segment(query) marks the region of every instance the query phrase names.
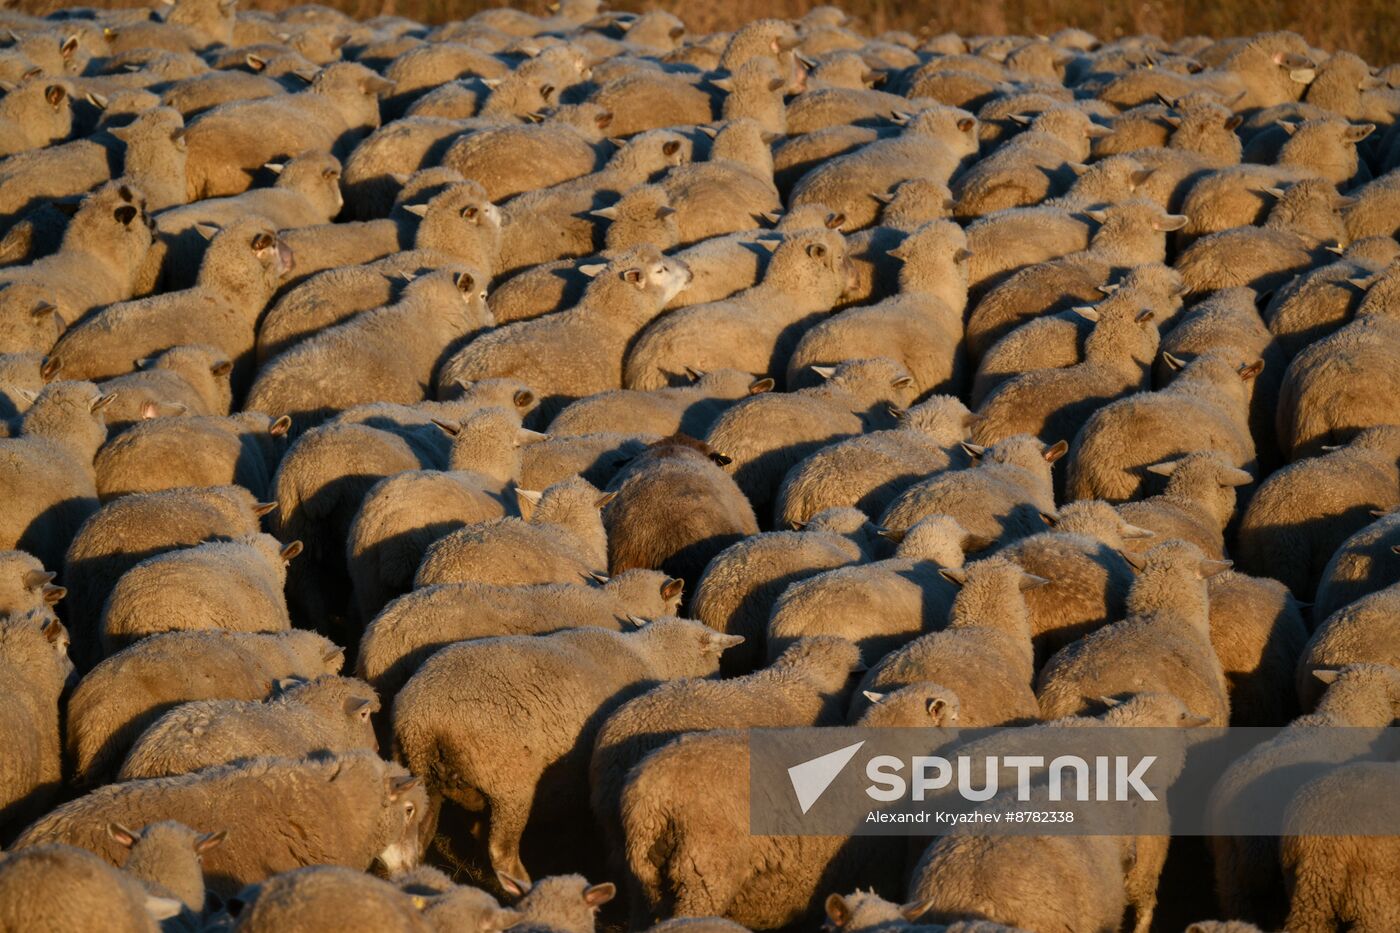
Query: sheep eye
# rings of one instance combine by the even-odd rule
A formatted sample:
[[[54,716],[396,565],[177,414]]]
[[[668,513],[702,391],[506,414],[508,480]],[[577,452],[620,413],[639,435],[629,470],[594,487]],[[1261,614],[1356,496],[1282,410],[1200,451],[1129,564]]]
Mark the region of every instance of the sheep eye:
[[[463,217],[470,220],[474,220],[478,214],[478,209],[474,206],[469,206],[463,209],[462,214]]]
[[[414,804],[410,802],[405,805],[405,814],[408,819],[412,819],[416,811],[416,808]]]

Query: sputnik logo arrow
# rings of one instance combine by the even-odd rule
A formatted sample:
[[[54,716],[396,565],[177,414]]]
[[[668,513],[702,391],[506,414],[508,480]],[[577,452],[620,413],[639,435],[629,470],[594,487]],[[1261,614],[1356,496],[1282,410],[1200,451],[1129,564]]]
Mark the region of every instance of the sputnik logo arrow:
[[[803,814],[808,812],[863,745],[862,741],[790,767],[787,771]]]

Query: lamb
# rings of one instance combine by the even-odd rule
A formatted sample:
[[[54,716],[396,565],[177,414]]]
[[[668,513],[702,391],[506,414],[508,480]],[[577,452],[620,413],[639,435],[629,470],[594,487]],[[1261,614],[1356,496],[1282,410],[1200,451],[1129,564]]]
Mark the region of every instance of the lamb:
[[[888,428],[892,420],[888,410],[905,408],[917,394],[913,379],[898,363],[887,358],[846,361],[827,373],[826,381],[819,386],[788,393],[762,395],[733,406],[713,424],[705,442],[730,459],[725,465],[758,513],[767,515],[785,474],[801,460],[829,442],[859,434],[865,427]]]
[[[276,692],[265,701],[214,699],[184,703],[171,709],[145,729],[127,754],[116,779],[120,781],[187,774],[213,766],[266,757],[300,758],[322,751],[340,753],[360,749],[377,749],[371,716],[381,708],[374,690],[359,680],[327,674],[307,682],[280,681]]]
[[[346,546],[346,560],[361,618],[367,622],[393,597],[407,591],[425,551],[437,539],[464,526],[506,517],[506,488],[520,476],[521,448],[541,438],[537,433],[521,429],[517,411],[491,407],[474,414],[459,424],[443,423],[442,429],[453,436],[447,471],[408,471],[383,479],[368,491],[352,524]]]
[[[349,265],[323,270],[302,280],[280,295],[264,316],[258,328],[256,354],[259,365],[280,355],[326,326],[333,326],[363,312],[392,304],[401,297],[404,286],[423,270],[413,270],[412,274],[400,275],[369,265]]]
[[[255,324],[280,279],[292,268],[293,257],[270,223],[256,216],[241,219],[215,234],[201,264],[197,284],[190,289],[110,304],[67,331],[52,352],[70,378],[106,379],[129,372],[132,360],[181,345],[210,345],[234,361],[233,382],[241,388],[250,373]]]
[[[492,325],[481,272],[440,270],[412,281],[396,304],[364,313],[300,342],[261,368],[244,405],[274,416],[291,415],[295,431],[323,420],[335,410],[378,401],[409,404],[429,397],[440,361],[461,338]],[[399,339],[406,329],[414,333],[414,340],[406,343]]]
[[[1230,686],[1231,726],[1267,726],[1292,720],[1298,711],[1295,695],[1289,687],[1308,638],[1308,629],[1303,620],[1302,608],[1284,585],[1273,579],[1251,577],[1231,570],[1212,577],[1208,584],[1212,643]]]
[[[658,183],[675,211],[679,245],[689,245],[711,237],[756,228],[763,214],[783,207],[772,180],[773,164],[764,129],[753,119],[727,119],[715,133],[708,161],[672,167]]]
[[[1151,202],[1133,200],[1087,213],[1101,224],[1085,251],[1023,269],[986,294],[968,317],[966,333],[968,353],[979,360],[994,343],[1019,324],[1038,315],[1058,311],[1077,303],[1098,299],[1098,286],[1109,284],[1116,273],[1144,263],[1161,262],[1165,259],[1165,233],[1182,227],[1186,222],[1183,216],[1168,214]]]
[[[1281,451],[1288,460],[1314,454],[1325,444],[1344,442],[1364,428],[1391,423],[1397,390],[1390,377],[1394,369],[1381,362],[1393,358],[1400,332],[1396,324],[1396,309],[1400,309],[1400,275],[1388,274],[1372,285],[1351,323],[1299,353],[1290,364],[1282,386],[1278,415],[1278,438]]]
[[[587,212],[606,206],[635,185],[648,183],[658,172],[689,161],[692,146],[685,137],[668,130],[653,130],[626,141],[602,170],[549,188],[528,192],[511,199],[504,209],[503,235],[498,273],[510,273],[531,265],[558,259],[595,253],[598,245],[596,220]]]
[[[1022,117],[1030,124],[1028,130],[1005,143],[957,178],[952,189],[957,202],[957,216],[964,218],[980,217],[993,212],[1037,203],[1044,200],[1055,187],[1068,188],[1073,176],[1069,169],[1069,163],[1082,163],[1088,158],[1092,139],[1108,135],[1108,130],[1093,123],[1087,114],[1073,107],[1055,107],[1042,112],[1033,119]]]
[[[280,632],[292,627],[283,594],[287,564],[301,551],[300,541],[284,546],[270,534],[254,534],[230,541],[212,541],[156,555],[143,561],[124,573],[108,596],[100,621],[102,655],[108,656],[151,634],[169,631],[216,630],[238,632]]]
[[[600,511],[613,499],[577,476],[538,491],[515,489],[520,518],[509,517],[469,526],[441,538],[430,546],[414,578],[415,588],[437,583],[474,582],[514,585],[575,582],[608,569],[608,538]],[[629,568],[614,567],[615,573]]]
[[[1199,354],[1218,347],[1231,347],[1249,356],[1255,356],[1264,361],[1264,370],[1250,382],[1250,428],[1263,469],[1272,470],[1279,465],[1274,438],[1277,402],[1288,360],[1281,347],[1272,337],[1257,308],[1257,295],[1252,288],[1234,287],[1216,291],[1193,307],[1162,343],[1163,355],[1156,371],[1160,382],[1170,382],[1172,365],[1167,362],[1166,355],[1189,361]]]
[[[214,108],[195,118],[186,130],[188,187],[189,200],[240,194],[251,186],[251,174],[262,166],[281,157],[314,150],[328,150],[339,156],[345,156],[363,134],[380,126],[378,95],[394,85],[358,63],[335,63],[319,71],[305,92],[256,100],[240,100]]]
[[[829,128],[863,124],[880,119],[886,119],[909,108],[909,98],[870,88],[861,76],[874,74],[858,54],[844,54],[824,58],[809,78],[809,89],[793,98],[787,108],[787,132],[793,136],[806,135]]]
[[[428,585],[392,601],[366,628],[359,649],[355,672],[387,697],[396,695],[408,678],[436,651],[456,642],[499,636],[543,634],[562,629],[588,627],[625,631],[628,618],[646,619],[675,614],[679,608],[683,582],[656,571],[636,569],[617,574],[596,587],[570,583],[504,585],[473,582]]]
[[[629,344],[689,281],[689,270],[678,260],[664,258],[652,247],[642,246],[616,255],[595,275],[576,308],[540,319],[513,323],[474,340],[444,363],[441,381],[503,377],[518,378],[531,386],[541,397],[540,417],[547,423],[567,402],[623,385],[623,360]]]
[[[1122,517],[1134,525],[1153,531],[1156,537],[1165,540],[1183,540],[1194,544],[1210,559],[1220,560],[1225,558],[1224,530],[1235,515],[1237,487],[1250,485],[1254,479],[1249,473],[1232,466],[1224,455],[1217,451],[1203,451],[1148,466],[1147,473],[1166,477],[1165,486],[1160,493],[1141,500],[1126,502],[1116,507]],[[1157,542],[1146,540],[1125,542],[1127,550],[1140,554]]]
[[[852,508],[822,511],[795,531],[778,531],[752,536],[728,547],[712,559],[698,582],[691,608],[694,617],[718,631],[744,636],[744,644],[726,654],[722,668],[723,673],[746,673],[758,667],[764,654],[769,615],[776,601],[788,587],[824,571],[868,560],[874,550],[870,525],[864,514]]]
[[[327,152],[312,151],[299,155],[285,163],[269,163],[265,168],[275,173],[277,182],[270,188],[256,188],[230,198],[211,198],[161,212],[155,216],[156,229],[155,256],[146,261],[160,263],[167,289],[185,288],[194,284],[193,270],[197,269],[205,247],[205,239],[195,228],[200,225],[224,228],[246,214],[254,214],[267,220],[278,230],[329,223],[341,210],[344,202],[339,187],[341,168],[339,161]]]
[[[1310,344],[1329,335],[1348,323],[1374,277],[1390,263],[1400,258],[1400,244],[1388,236],[1352,240],[1338,260],[1301,275],[1275,292],[1263,312],[1269,331],[1277,340],[1284,360],[1290,360]]]
[[[757,59],[744,63],[725,78],[710,78],[710,85],[726,92],[720,107],[721,118],[725,121],[753,120],[765,133],[780,137],[789,132],[784,95],[790,91],[791,79],[784,74],[783,64],[766,59]],[[771,169],[767,173],[771,181]]]
[[[1344,212],[1349,240],[1356,241],[1365,238],[1382,237],[1393,238],[1397,225],[1394,219],[1394,206],[1400,194],[1400,187],[1396,183],[1400,177],[1393,171],[1349,192],[1349,196],[1356,200]]]
[[[1066,368],[1084,361],[1084,345],[1096,323],[1072,308],[1055,314],[1047,314],[1023,323],[994,343],[979,362],[969,398],[970,405],[979,408],[998,386],[1017,375],[1041,369]],[[1178,273],[1163,264],[1153,263],[1132,268],[1115,286],[1103,286],[1098,290],[1109,297],[1095,308],[1097,315],[1151,312],[1159,333],[1172,329],[1181,312],[1184,286]]]
[[[152,240],[145,211],[144,195],[130,185],[114,182],[86,197],[66,229],[58,252],[23,266],[0,268],[0,320],[6,321],[6,330],[14,326],[8,322],[38,313],[42,319],[52,313],[39,310],[42,305],[52,305],[60,318],[50,318],[47,327],[58,321],[76,321],[97,308],[132,297],[137,275]],[[80,377],[76,368],[66,371],[71,378]],[[48,346],[34,348],[47,352]]]
[[[1356,833],[1366,833],[1369,828],[1353,803],[1360,798],[1381,800],[1385,820],[1393,810],[1394,795],[1400,780],[1400,766],[1393,762],[1355,762],[1319,777],[1303,786],[1290,804],[1284,820],[1289,833],[1281,840],[1280,857],[1290,894],[1287,928],[1305,933],[1335,929],[1338,923],[1352,922],[1359,929],[1383,929],[1398,922],[1396,899],[1399,895],[1392,870],[1400,856],[1394,840],[1383,836],[1330,834],[1319,836],[1321,829],[1349,825]],[[1369,879],[1373,870],[1379,874],[1376,881]]]
[[[1229,698],[1223,670],[1210,641],[1210,625],[1206,580],[1229,567],[1228,562],[1207,560],[1193,544],[1170,540],[1152,549],[1143,559],[1143,568],[1128,594],[1125,619],[1096,630],[1054,655],[1040,672],[1037,691],[1042,714],[1047,718],[1082,714],[1096,698],[1140,691],[1145,670],[1156,686],[1181,698],[1195,715],[1208,716],[1213,726],[1225,727],[1229,720]]]
[[[1340,669],[1317,672],[1328,686],[1315,711],[1296,718],[1276,736],[1230,766],[1217,781],[1207,805],[1208,820],[1218,830],[1211,840],[1217,894],[1224,909],[1232,916],[1252,919],[1271,927],[1281,924],[1287,898],[1279,866],[1279,839],[1271,836],[1229,836],[1230,810],[1241,805],[1241,794],[1248,794],[1251,801],[1269,800],[1268,785],[1283,779],[1286,788],[1294,788],[1310,773],[1320,773],[1366,750],[1349,743],[1340,743],[1329,752],[1332,761],[1321,760],[1316,739],[1318,727],[1338,729],[1345,727],[1375,729],[1389,725],[1400,708],[1400,672],[1381,664],[1353,664]]]
[[[1346,664],[1382,664],[1397,668],[1400,663],[1395,647],[1395,609],[1400,588],[1393,584],[1362,597],[1331,614],[1317,628],[1308,642],[1297,667],[1297,694],[1306,709],[1314,708],[1323,691],[1314,674],[1319,670],[1343,668]]]
[[[848,286],[850,267],[844,238],[832,230],[804,230],[771,245],[774,252],[759,283],[727,299],[707,304],[689,306],[665,315],[647,327],[627,351],[622,383],[629,389],[652,389],[664,387],[671,377],[683,373],[687,367],[704,371],[727,368],[763,374],[783,373],[801,331],[817,315],[831,310]]]
[[[596,102],[576,105],[581,112],[569,119],[563,112],[557,112],[541,122],[485,128],[457,137],[442,155],[441,163],[482,184],[490,200],[496,203],[526,192],[554,186],[589,174],[602,168],[598,146],[615,118],[612,113]]]
[[[978,121],[972,114],[956,108],[934,105],[911,117],[905,117],[903,130],[898,136],[874,141],[850,153],[825,161],[802,177],[793,187],[788,203],[793,206],[820,204],[844,214],[853,229],[861,229],[875,222],[880,204],[873,196],[887,193],[897,184],[912,178],[923,178],[945,185],[962,164],[978,151]]]
[[[641,69],[628,74],[620,75],[602,84],[588,98],[591,102],[602,106],[615,115],[610,130],[619,136],[627,137],[664,127],[696,125],[706,123],[713,119],[714,111],[711,96],[686,77],[657,69]]]
[[[181,916],[188,922],[197,922],[204,912],[206,895],[201,856],[222,844],[227,837],[227,831],[200,833],[176,821],[170,820],[151,824],[135,831],[114,823],[108,825],[108,835],[129,850],[122,867],[125,872],[137,878],[153,897],[172,900],[182,905]]]
[[[1034,534],[1045,528],[1041,515],[1055,513],[1050,467],[1069,450],[1064,439],[1047,446],[1029,435],[1009,438],[988,449],[965,443],[963,449],[977,459],[972,468],[946,472],[908,487],[888,507],[877,522],[887,530],[906,531],[922,518],[934,514],[948,514],[973,535],[986,542],[1009,540]]]
[[[880,658],[921,634],[944,626],[956,592],[955,584],[940,572],[962,566],[965,553],[987,545],[968,534],[954,521],[944,516],[929,516],[899,537],[894,555],[888,559],[839,567],[790,584],[773,604],[766,631],[767,657],[775,660],[799,638],[836,634],[858,645],[865,657]]]
[[[772,379],[756,379],[750,374],[729,368],[712,372],[693,371],[689,375],[692,381],[686,386],[662,388],[648,391],[617,389],[594,393],[567,406],[549,422],[548,433],[552,436],[569,435],[578,436],[601,433],[637,433],[661,436],[683,433],[693,436],[702,436],[723,412],[734,403],[772,389]]]
[[[1107,504],[1089,499],[1062,506],[1052,528],[1008,545],[998,552],[1027,572],[1050,582],[1027,592],[1025,597],[1038,667],[1063,646],[1124,615],[1128,593],[1133,581],[1133,568],[1120,552],[1129,540],[1135,543],[1155,537],[1151,531],[1130,524]]]
[[[40,359],[51,348],[66,327],[66,323],[55,304],[46,298],[47,291],[42,284],[21,283],[0,286],[0,340],[0,346],[5,349],[7,357],[37,355]],[[13,393],[10,379],[6,379],[7,396]]]
[[[157,107],[140,111],[132,122],[124,126],[109,126],[100,138],[86,138],[12,156],[0,162],[0,176],[5,192],[0,197],[0,219],[6,227],[27,211],[47,200],[79,196],[111,184],[127,183],[144,194],[152,211],[186,202],[184,189],[180,184],[186,165],[181,116],[168,108]],[[113,171],[113,161],[123,169],[119,175]]]
[[[210,889],[227,897],[245,885],[306,864],[337,864],[365,870],[377,859],[393,870],[413,867],[418,859],[418,836],[428,800],[417,778],[365,751],[302,759],[258,759],[243,765],[221,766],[192,774],[107,785],[55,810],[27,829],[17,844],[19,848],[60,840],[81,845],[114,862],[121,845],[105,833],[108,822],[139,826],[161,819],[176,819],[199,831],[214,824],[229,831],[225,842],[205,854],[204,865]],[[302,832],[291,835],[251,826],[248,798],[260,800],[255,816],[276,826],[296,823]]]
[[[516,909],[523,918],[517,929],[525,933],[587,933],[597,927],[596,915],[599,909],[616,895],[616,886],[612,883],[589,884],[583,876],[576,874],[548,876],[532,884],[526,880],[515,878],[503,881],[505,892],[522,897],[516,904]]]
[[[1163,837],[1092,835],[1067,836],[975,835],[959,833],[938,838],[920,857],[909,890],[915,909],[931,920],[956,921],[946,929],[957,929],[961,918],[986,918],[1030,929],[1046,929],[1048,924],[1065,924],[1068,929],[1121,929],[1127,907],[1132,908],[1134,930],[1143,933],[1150,929],[1159,879],[1168,851]],[[1157,693],[1138,693],[1125,702],[1112,704],[1104,716],[1062,719],[1034,729],[1119,727],[1176,728],[1201,726],[1202,718],[1193,717],[1177,697]],[[1018,895],[1004,896],[1009,878],[1034,879],[1030,887],[1017,888]],[[1037,787],[1036,799],[1044,799],[1044,789]],[[994,813],[999,802],[988,805]]]
[[[50,607],[63,599],[67,592],[66,588],[51,583],[57,576],[56,572],[45,570],[43,564],[36,558],[21,550],[0,551],[0,616],[21,616],[32,610],[38,610]]]
[[[141,367],[135,372],[102,381],[97,387],[106,394],[115,395],[114,403],[103,408],[110,433],[115,434],[141,421],[165,414],[227,415],[232,403],[229,379],[233,363],[221,351],[209,346],[181,346],[166,350],[149,359],[140,361]]]
[[[18,437],[0,439],[3,468],[0,481],[8,505],[0,522],[0,548],[25,550],[49,568],[61,565],[63,550],[82,525],[98,508],[92,460],[107,435],[103,411],[115,397],[103,394],[90,382],[60,381],[46,386],[20,421]]]
[[[686,435],[673,435],[651,445],[616,475],[607,488],[617,495],[603,515],[608,537],[608,563],[615,574],[636,567],[658,569],[684,580],[693,589],[708,562],[723,549],[760,530],[752,507],[737,485],[721,469],[728,456]],[[657,509],[666,509],[667,521],[657,521],[654,516]]]
[[[1288,183],[1312,179],[1324,185],[1347,187],[1358,172],[1359,161],[1356,145],[1372,131],[1370,125],[1356,127],[1342,120],[1332,118],[1293,125],[1293,137],[1283,146],[1275,166],[1242,165],[1219,169],[1193,184],[1183,201],[1183,210],[1191,219],[1185,231],[1186,235],[1196,237],[1257,223],[1268,205],[1269,189]],[[1338,217],[1333,223],[1336,239],[1346,241],[1346,226]]]
[[[1198,294],[1246,284],[1261,292],[1271,292],[1314,264],[1319,247],[1338,240],[1341,200],[1332,184],[1322,179],[1305,179],[1278,193],[1278,199],[1262,228],[1246,227],[1213,233],[1196,240],[1179,256],[1175,265],[1182,275],[1189,292]]]
[[[79,786],[96,786],[115,774],[125,753],[142,731],[173,705],[203,699],[262,699],[276,678],[294,676],[310,679],[322,674],[339,672],[344,653],[322,636],[309,632],[253,633],[208,631],[162,633],[149,637],[101,662],[80,682],[69,701],[66,751],[74,765],[74,782]]]
[[[9,89],[0,100],[0,123],[5,141],[0,147],[0,158],[61,143],[73,132],[73,111],[69,85],[32,79],[16,87]]]
[[[1400,510],[1391,510],[1348,538],[1332,556],[1322,574],[1313,609],[1313,619],[1325,619],[1341,608],[1386,585],[1390,581],[1400,577],[1391,569],[1400,565],[1396,558],[1400,553]]]
[[[652,683],[682,677],[700,677],[717,673],[721,651],[741,640],[693,622],[665,617],[629,634],[590,629],[567,630],[546,636],[513,636],[462,643],[437,652],[407,683],[394,704],[395,747],[415,772],[428,775],[434,800],[445,798],[488,821],[488,849],[492,868],[515,878],[530,879],[520,859],[520,842],[530,816],[541,822],[557,822],[584,805],[571,790],[586,784],[587,753],[603,717]],[[502,703],[511,708],[518,725],[504,733],[442,716],[443,703],[456,709],[468,695],[467,708]],[[548,665],[555,673],[541,681],[529,672]]]
[[[68,633],[47,606],[0,617],[0,678],[11,701],[5,711],[5,734],[15,750],[6,757],[0,777],[0,823],[6,838],[48,809],[61,787],[62,775],[59,724],[59,699],[74,669],[67,655]]]
[[[1237,550],[1242,569],[1257,576],[1271,576],[1285,583],[1300,600],[1312,597],[1327,562],[1348,537],[1369,523],[1369,511],[1400,506],[1400,426],[1380,426],[1361,431],[1349,444],[1320,456],[1294,462],[1268,477],[1253,496],[1239,526]]]
[[[259,531],[259,519],[275,506],[257,501],[249,491],[236,487],[224,486],[205,488],[182,488],[126,496],[103,506],[79,528],[64,556],[62,578],[67,586],[67,621],[74,639],[74,662],[84,672],[99,660],[99,618],[105,602],[121,576],[144,559],[178,548],[192,546],[211,538],[250,535]]]
[[[1157,351],[1158,335],[1155,312],[1129,310],[1111,297],[1098,308],[1075,309],[1078,314],[1095,318],[1093,331],[1084,341],[1084,360],[1069,367],[1028,372],[1001,383],[980,405],[972,434],[973,441],[990,446],[1010,436],[1074,437],[1092,415],[1104,405],[1147,387],[1149,366]]]
[[[550,436],[527,447],[524,452],[519,487],[541,489],[574,476],[581,476],[596,487],[605,488],[626,465],[642,453],[648,446],[661,440],[660,436],[644,434],[600,433],[576,436]]]
[[[289,417],[275,421],[263,413],[243,412],[228,416],[200,416],[150,419],[140,422],[105,443],[94,462],[99,498],[105,502],[124,495],[182,487],[241,486],[263,501],[271,495],[271,478],[285,449],[285,436],[291,425]]]
[[[360,925],[387,933],[424,933],[436,929],[426,915],[427,897],[406,894],[395,884],[376,878],[354,868],[329,865],[311,865],[278,874],[255,886],[244,890],[233,900],[238,906],[237,929],[254,933],[273,933],[277,931],[307,931],[334,925],[346,928]],[[501,926],[481,926],[483,933],[499,931]]]
[[[1070,167],[1078,176],[1066,194],[1048,199],[1040,205],[990,213],[975,220],[967,226],[968,248],[973,253],[969,268],[969,284],[975,296],[980,296],[1018,269],[1087,249],[1094,226],[1093,219],[1076,211],[1086,209],[1101,209],[1106,205],[1131,199],[1148,181],[1153,172],[1129,156],[1112,156],[1087,166],[1072,162]]]
[[[896,413],[895,429],[873,431],[823,447],[791,468],[784,478],[775,503],[775,520],[788,525],[809,522],[818,512],[839,507],[855,507],[867,515],[881,515],[901,491],[930,475],[969,466],[972,459],[959,444],[965,439],[974,417],[955,396],[937,395]]]
[[[746,730],[721,730],[683,735],[648,756],[633,770],[623,791],[621,809],[628,867],[633,879],[631,927],[644,928],[658,915],[723,917],[749,929],[773,929],[793,924],[815,914],[830,884],[854,887],[877,882],[888,889],[901,869],[900,847],[865,845],[846,836],[763,836],[750,833],[749,746]]]
[[[159,933],[161,920],[178,914],[179,903],[153,899],[139,881],[86,850],[66,845],[41,845],[8,855],[0,865],[0,923],[16,929],[80,929],[99,924],[113,933]]]
[[[297,269],[286,285],[299,285],[314,274],[342,266],[370,264],[378,271],[408,277],[424,269],[440,269],[458,262],[487,274],[497,266],[502,246],[501,212],[486,199],[484,188],[472,181],[465,181],[448,168],[433,168],[418,172],[407,181],[390,218],[359,223],[332,223],[286,231],[285,240],[297,257]],[[302,335],[326,324],[343,321],[359,308],[349,309],[319,304],[316,311],[325,316],[312,321],[280,321],[281,327]]]
[[[962,229],[948,221],[932,221],[910,234],[888,255],[900,261],[899,294],[873,305],[851,309],[807,329],[787,360],[787,386],[794,388],[816,384],[815,378],[804,379],[814,366],[831,366],[850,359],[886,357],[902,364],[914,378],[920,394],[958,391],[966,381],[965,360],[961,351],[962,317],[966,304],[967,269],[970,256]]]
[[[870,702],[863,691],[886,692],[919,681],[934,681],[955,692],[960,704],[959,723],[968,728],[1020,723],[1037,719],[1039,714],[1031,684],[1034,674],[1030,627],[1023,591],[1044,585],[1045,579],[1023,572],[1017,565],[1002,557],[990,557],[961,568],[941,568],[938,574],[958,588],[944,628],[918,637],[884,656],[861,680],[861,693],[853,699],[852,716],[862,713]]]
[[[1139,393],[1108,404],[1091,416],[1075,438],[1067,472],[1066,493],[1070,499],[1101,498],[1115,503],[1140,496],[1147,466],[1190,453],[1217,449],[1235,466],[1251,472],[1256,468],[1256,452],[1248,427],[1248,382],[1262,370],[1263,361],[1242,362],[1232,349],[1209,350],[1183,366],[1173,381],[1160,391]]]
[[[784,728],[838,724],[842,721],[851,674],[862,669],[859,652],[850,642],[832,635],[798,640],[769,667],[746,676],[717,681],[706,679],[682,680],[666,682],[620,706],[607,717],[593,744],[589,774],[592,811],[615,849],[621,842],[623,790],[629,774],[647,755],[683,734],[727,729]]]

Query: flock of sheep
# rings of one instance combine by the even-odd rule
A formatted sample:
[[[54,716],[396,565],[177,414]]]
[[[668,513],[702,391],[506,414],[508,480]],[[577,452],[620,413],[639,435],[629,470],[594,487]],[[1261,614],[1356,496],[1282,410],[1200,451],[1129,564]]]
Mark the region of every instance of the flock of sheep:
[[[69,10],[43,19],[0,10],[0,456],[0,930],[593,931],[595,924],[691,933],[781,928],[975,933],[1181,930],[1400,930],[1400,837],[1210,838],[1207,883],[1166,886],[1167,837],[1100,836],[772,837],[750,835],[747,728],[811,726],[1283,726],[1226,775],[1211,806],[1244,806],[1259,774],[1301,765],[1308,726],[1388,727],[1400,711],[1400,65],[1381,71],[1283,32],[1241,38],[864,36],[834,7],[695,37],[670,13],[618,14],[575,0],[547,18],[503,8],[433,28],[393,15],[358,23],[323,6],[235,14],[233,0],[177,0],[154,11]],[[1400,762],[1358,759],[1315,779],[1292,802],[1295,817],[1341,796],[1361,807],[1400,796]]]

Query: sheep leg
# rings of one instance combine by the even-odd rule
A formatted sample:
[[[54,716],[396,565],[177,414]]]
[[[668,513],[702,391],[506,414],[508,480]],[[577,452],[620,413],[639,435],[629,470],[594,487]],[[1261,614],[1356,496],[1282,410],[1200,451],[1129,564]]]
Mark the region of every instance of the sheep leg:
[[[528,800],[493,798],[490,803],[490,823],[488,841],[488,851],[493,870],[499,873],[505,873],[524,881],[531,880],[520,858],[521,841],[528,818],[530,809]]]
[[[1306,865],[1297,865],[1291,886],[1290,908],[1285,928],[1291,933],[1335,933],[1339,926],[1331,890],[1338,880],[1330,873],[1336,869],[1329,865],[1321,872],[1311,869]]]

